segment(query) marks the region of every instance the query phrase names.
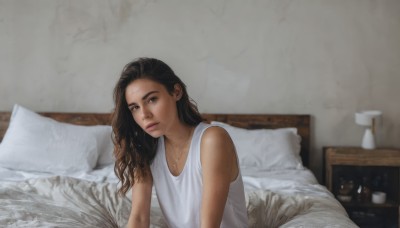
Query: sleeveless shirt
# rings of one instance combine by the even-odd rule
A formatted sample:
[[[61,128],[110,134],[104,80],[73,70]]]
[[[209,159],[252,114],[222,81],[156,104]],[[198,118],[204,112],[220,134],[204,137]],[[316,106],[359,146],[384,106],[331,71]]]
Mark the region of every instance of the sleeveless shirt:
[[[167,224],[171,228],[184,228],[188,227],[192,228],[200,227],[200,218],[203,186],[202,181],[202,170],[200,156],[200,150],[201,138],[205,130],[212,125],[201,123],[195,129],[192,138],[186,162],[182,171],[178,176],[172,175],[168,167],[165,152],[164,136],[159,137],[158,146],[156,155],[151,165],[151,170],[153,178],[153,182],[156,192],[159,204]],[[239,173],[235,180],[230,183],[229,190],[220,228],[239,228],[248,227],[247,222],[247,211],[246,207],[243,183],[239,167]]]

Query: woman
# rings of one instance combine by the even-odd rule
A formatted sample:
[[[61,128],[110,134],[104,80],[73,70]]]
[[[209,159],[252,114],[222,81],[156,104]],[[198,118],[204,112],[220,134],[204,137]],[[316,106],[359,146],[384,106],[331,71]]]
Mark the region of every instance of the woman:
[[[202,119],[195,104],[191,101],[187,93],[185,84],[176,76],[170,67],[160,60],[149,58],[139,58],[125,66],[114,90],[114,96],[115,108],[112,121],[116,158],[115,171],[122,184],[119,193],[123,195],[132,187],[132,207],[127,227],[150,227],[150,208],[152,188],[154,184],[160,206],[166,221],[169,227],[247,227],[247,214],[242,180],[237,157],[233,143],[227,132],[222,128],[202,123]]]

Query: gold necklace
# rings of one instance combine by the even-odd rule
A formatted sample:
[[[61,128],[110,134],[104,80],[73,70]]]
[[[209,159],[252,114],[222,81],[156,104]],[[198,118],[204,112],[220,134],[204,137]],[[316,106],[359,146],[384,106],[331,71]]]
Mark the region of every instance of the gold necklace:
[[[184,152],[190,149],[186,147],[188,147],[189,142],[191,142],[191,136],[194,130],[195,129],[190,129],[188,139],[182,150],[180,150],[180,152],[178,156],[170,156],[172,157],[172,161],[171,163],[171,159],[169,159],[171,164],[172,172],[173,170],[175,174],[178,174],[178,164],[180,161]],[[171,152],[175,150],[172,149],[172,145],[169,143],[170,150]],[[173,154],[172,152],[171,154]]]
[[[169,153],[172,154],[168,157],[171,157],[168,159],[170,164],[170,166],[172,173],[177,175],[179,173],[178,164],[180,161],[183,155],[184,151],[186,151],[186,145],[185,148],[181,149],[179,154],[177,155],[179,156],[173,156],[173,153]],[[172,152],[174,151],[170,145],[170,150],[168,150]]]
[[[175,172],[177,173],[178,171],[178,163],[180,160],[184,151],[185,150],[181,150],[181,152],[180,152],[178,157],[173,157],[174,160],[173,161],[172,167]]]

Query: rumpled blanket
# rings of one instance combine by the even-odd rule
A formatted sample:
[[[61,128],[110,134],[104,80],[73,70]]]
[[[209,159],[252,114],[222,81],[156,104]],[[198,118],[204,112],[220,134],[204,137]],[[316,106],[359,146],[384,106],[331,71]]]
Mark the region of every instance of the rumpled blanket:
[[[56,176],[56,177],[33,179],[21,182],[10,182],[6,183],[2,182],[0,188],[0,222],[1,226],[12,227],[116,227],[125,227],[130,211],[130,201],[125,197],[119,197],[116,192],[117,184],[92,182],[68,177]]]
[[[111,227],[125,227],[128,220],[132,201],[127,197],[122,197],[117,194],[117,183],[96,182],[63,176],[56,176],[16,182],[0,182],[0,227]],[[266,190],[246,191],[246,205],[248,210],[249,226],[254,228],[263,227],[356,227],[347,216],[343,208],[335,199],[327,194],[304,195],[300,194],[283,194]],[[151,227],[166,227],[157,200],[153,198],[151,212]],[[313,186],[309,186],[309,193],[313,192]]]

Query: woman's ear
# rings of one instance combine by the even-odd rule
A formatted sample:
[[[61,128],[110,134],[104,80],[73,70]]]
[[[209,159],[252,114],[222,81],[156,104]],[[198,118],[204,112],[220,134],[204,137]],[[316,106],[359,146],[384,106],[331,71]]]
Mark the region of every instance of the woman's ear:
[[[173,94],[177,102],[178,101],[181,99],[181,98],[183,94],[182,86],[181,85],[177,83],[177,84],[174,85],[174,92]]]

